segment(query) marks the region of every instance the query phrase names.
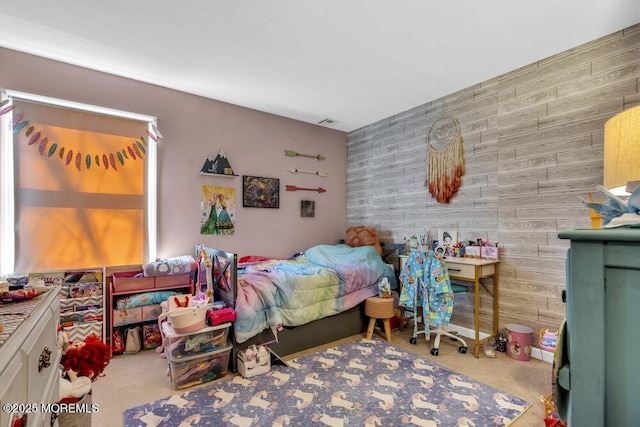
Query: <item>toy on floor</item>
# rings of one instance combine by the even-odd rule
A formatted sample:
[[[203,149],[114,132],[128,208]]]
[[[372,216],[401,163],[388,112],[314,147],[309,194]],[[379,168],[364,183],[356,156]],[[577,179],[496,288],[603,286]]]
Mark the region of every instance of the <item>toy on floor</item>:
[[[388,280],[389,279],[385,277],[384,276],[378,284],[378,296],[382,298],[387,298],[391,297],[391,291],[390,284]]]
[[[567,427],[567,425],[561,421],[557,412],[555,403],[553,399],[553,394],[549,394],[548,396],[540,396],[540,400],[544,405],[544,410],[545,416],[544,421],[546,427]]]
[[[556,344],[557,342],[558,332],[551,332],[547,329],[541,329],[539,336],[539,342],[540,348],[551,352],[555,352]]]
[[[506,330],[502,330],[497,334],[496,339],[495,350],[499,352],[501,352],[506,353],[507,349],[507,335]]]
[[[63,354],[61,363],[67,371],[71,370],[79,376],[85,376],[90,378],[92,382],[96,381],[101,375],[108,364],[110,359],[109,350],[109,346],[104,343],[94,335],[89,335],[84,342],[74,343],[70,343],[67,351]]]
[[[491,342],[485,342],[483,346],[483,350],[486,356],[490,358],[495,358],[496,356],[494,349],[495,348],[495,344]]]

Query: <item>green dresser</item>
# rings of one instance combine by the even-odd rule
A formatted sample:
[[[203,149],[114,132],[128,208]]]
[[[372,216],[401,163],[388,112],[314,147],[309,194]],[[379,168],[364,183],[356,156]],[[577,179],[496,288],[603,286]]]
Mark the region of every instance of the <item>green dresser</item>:
[[[561,369],[560,392],[568,395],[568,401],[561,396],[557,400],[568,402],[566,409],[559,406],[560,413],[567,414],[569,425],[583,427],[619,427],[640,425],[640,229],[577,230],[559,233],[559,238],[571,240],[567,261],[567,316],[566,331],[568,364]]]

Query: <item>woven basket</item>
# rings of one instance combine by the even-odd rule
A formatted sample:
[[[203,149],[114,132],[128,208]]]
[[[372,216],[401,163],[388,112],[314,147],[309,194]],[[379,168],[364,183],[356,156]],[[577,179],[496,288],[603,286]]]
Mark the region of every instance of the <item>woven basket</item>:
[[[394,315],[394,298],[389,298],[371,297],[366,300],[365,307],[365,314],[371,318],[383,319],[392,318]]]

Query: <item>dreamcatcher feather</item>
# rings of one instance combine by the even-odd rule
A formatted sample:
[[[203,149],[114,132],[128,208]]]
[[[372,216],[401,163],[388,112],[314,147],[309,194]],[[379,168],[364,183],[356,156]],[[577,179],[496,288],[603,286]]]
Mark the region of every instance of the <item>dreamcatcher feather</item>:
[[[458,191],[461,184],[461,178],[465,173],[461,131],[459,123],[456,118],[442,118],[432,125],[427,134],[428,153],[425,186],[428,186],[430,194],[440,203],[449,203],[454,194]]]

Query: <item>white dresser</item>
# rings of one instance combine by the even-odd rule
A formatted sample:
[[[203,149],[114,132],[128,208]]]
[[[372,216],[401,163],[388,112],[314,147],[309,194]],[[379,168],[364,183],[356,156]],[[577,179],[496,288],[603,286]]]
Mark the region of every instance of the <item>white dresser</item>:
[[[59,386],[60,372],[58,368],[61,356],[57,344],[57,328],[59,320],[59,309],[58,286],[48,292],[32,300],[14,304],[0,305],[0,315],[4,320],[4,332],[0,334],[0,427],[11,427],[16,419],[23,417],[27,422],[22,424],[29,427],[38,426],[56,426],[57,415],[50,412],[44,412],[47,408],[45,404],[57,403],[59,399]],[[18,409],[18,412],[7,412],[11,409]]]

